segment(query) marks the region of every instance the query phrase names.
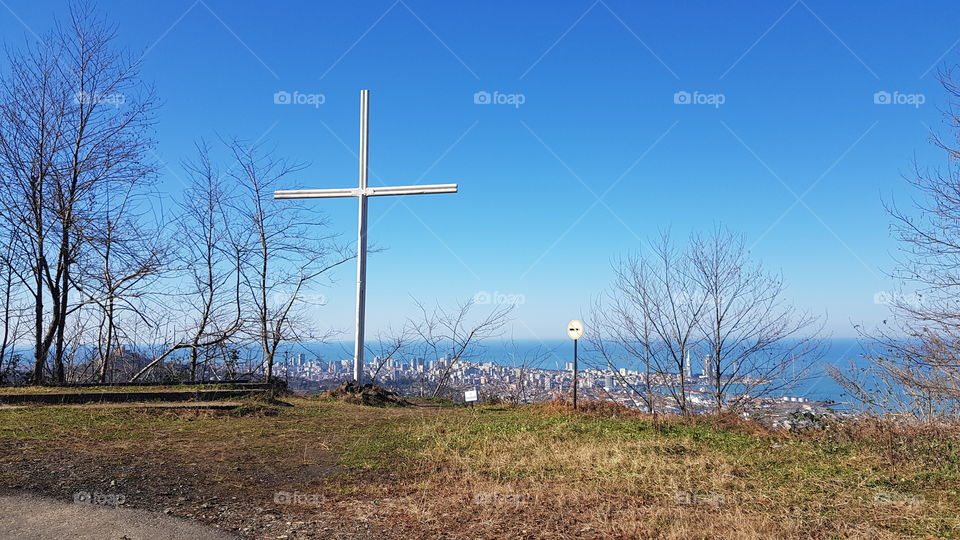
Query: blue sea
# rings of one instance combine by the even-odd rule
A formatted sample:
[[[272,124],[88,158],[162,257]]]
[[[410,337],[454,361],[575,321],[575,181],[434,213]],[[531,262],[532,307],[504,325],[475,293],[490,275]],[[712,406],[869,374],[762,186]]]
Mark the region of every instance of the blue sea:
[[[848,370],[852,361],[857,368],[867,367],[870,363],[862,357],[865,353],[864,345],[858,340],[851,338],[836,338],[825,341],[821,357],[812,363],[804,378],[794,385],[786,394],[821,401],[850,402],[851,398],[825,370],[825,366],[831,365],[843,370]],[[486,341],[468,358],[472,362],[490,362],[502,365],[521,365],[525,358],[528,363],[535,358],[541,359],[535,367],[560,370],[573,359],[573,343],[569,340],[553,340],[549,341]],[[341,342],[298,344],[286,350],[291,355],[303,353],[306,359],[318,358],[325,361],[346,360],[353,357],[353,342]],[[579,361],[582,368],[596,367],[605,368],[606,362],[590,355],[581,344]],[[639,364],[626,361],[615,363],[614,368],[641,369]],[[693,362],[694,373],[697,373],[697,364]],[[368,352],[367,362],[373,360]]]
[[[850,369],[851,361],[856,368],[869,367],[869,361],[864,358],[865,350],[864,344],[854,338],[836,338],[825,341],[821,356],[812,362],[803,379],[782,394],[819,401],[850,402],[854,401],[827,372],[825,366],[832,365],[845,372]],[[520,365],[526,362],[529,367],[560,370],[573,360],[573,344],[569,339],[544,341],[486,341],[469,353],[469,362],[490,362],[502,365]],[[335,361],[353,359],[353,341],[335,341],[337,342],[291,344],[280,349],[277,356],[278,370],[282,369],[285,358],[292,358],[302,353],[305,360]],[[581,344],[579,359],[581,369],[592,368],[606,369],[606,361],[591,354],[587,348]],[[642,367],[638,362],[623,361],[614,363],[614,367],[641,371]],[[29,359],[31,353],[29,348],[20,348],[16,352]],[[695,360],[692,365],[694,375],[700,373]],[[366,360],[370,363],[375,355],[368,352]],[[377,349],[368,342],[368,351]]]

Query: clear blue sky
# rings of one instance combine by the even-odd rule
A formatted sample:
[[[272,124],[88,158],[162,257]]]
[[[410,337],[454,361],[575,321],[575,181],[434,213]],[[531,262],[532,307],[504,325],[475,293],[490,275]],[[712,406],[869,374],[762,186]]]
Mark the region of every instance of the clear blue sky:
[[[163,2],[99,2],[109,19],[118,24],[120,44],[144,53],[144,79],[154,83],[163,102],[157,129],[158,155],[175,170],[197,139],[221,135],[272,141],[283,155],[312,163],[289,187],[345,187],[355,185],[358,89],[371,89],[371,184],[460,183],[460,194],[371,200],[371,242],[387,250],[372,257],[369,268],[369,325],[400,324],[411,311],[410,297],[447,302],[484,292],[522,296],[513,331],[517,338],[563,338],[564,325],[611,281],[610,261],[669,226],[678,236],[721,223],[746,235],[756,257],[783,274],[799,307],[826,314],[834,336],[853,335],[851,321],[875,322],[886,313],[873,296],[894,286],[886,276],[895,247],[881,202],[883,197],[909,198],[902,179],[913,158],[937,166],[944,158],[927,144],[929,129],[941,129],[945,97],[935,78],[938,67],[960,63],[960,32],[951,2],[849,2],[773,0],[762,2],[628,2],[623,0],[551,2],[446,2],[404,1],[266,2],[172,0]],[[66,3],[29,0],[1,0],[0,36],[13,47],[49,29],[53,15],[64,16]],[[328,325],[347,330],[352,326],[354,268],[339,269],[320,317]],[[355,235],[356,203],[350,199],[311,202],[348,241]],[[323,105],[276,105],[277,91],[324,95]],[[882,91],[924,95],[924,104],[874,104],[874,93]],[[523,105],[474,103],[474,94],[481,91],[522,95]],[[164,170],[160,186],[175,198],[181,187],[171,170]],[[673,103],[679,91],[722,105]]]

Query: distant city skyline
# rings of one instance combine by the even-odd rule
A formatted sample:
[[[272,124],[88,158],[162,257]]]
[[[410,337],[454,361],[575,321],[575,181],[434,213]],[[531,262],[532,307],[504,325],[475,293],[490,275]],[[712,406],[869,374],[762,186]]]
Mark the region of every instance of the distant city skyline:
[[[370,202],[370,242],[383,250],[369,257],[368,334],[399,325],[416,310],[412,299],[448,304],[463,299],[517,304],[506,338],[552,340],[563,336],[565,322],[585,315],[593,298],[610,286],[612,258],[644,249],[644,242],[669,228],[680,242],[690,233],[720,224],[745,235],[755,257],[783,277],[797,307],[829,317],[827,331],[838,337],[855,335],[854,323],[870,327],[888,316],[884,303],[898,292],[890,274],[897,245],[890,235],[883,200],[909,205],[911,193],[902,179],[914,166],[937,167],[946,157],[928,143],[930,131],[939,131],[946,100],[936,72],[960,62],[960,34],[951,18],[937,15],[955,7],[937,0],[919,10],[892,3],[861,5],[785,0],[738,8],[707,3],[644,5],[612,0],[517,5],[505,2],[435,4],[413,0],[326,4],[288,2],[281,8],[252,3],[205,0],[142,5],[109,0],[96,3],[118,32],[118,43],[143,57],[143,79],[155,86],[162,103],[156,123],[157,159],[164,163],[157,187],[172,206],[183,190],[181,160],[191,157],[197,140],[237,137],[264,142],[282,156],[310,164],[289,180],[289,188],[350,186],[356,181],[357,93],[371,89],[371,185],[458,182],[460,194]],[[65,19],[67,3],[5,0],[0,10],[0,33],[6,46],[17,48],[49,30],[51,14]],[[346,264],[334,271],[315,314],[320,325],[352,334],[355,269]],[[355,201],[311,201],[309,207],[328,218],[330,231],[352,242],[356,224]]]

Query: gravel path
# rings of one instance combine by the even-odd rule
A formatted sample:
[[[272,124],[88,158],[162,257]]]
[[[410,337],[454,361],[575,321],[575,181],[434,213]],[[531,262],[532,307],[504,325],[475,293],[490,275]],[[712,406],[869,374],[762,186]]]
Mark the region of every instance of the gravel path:
[[[222,540],[238,538],[221,530],[167,515],[135,509],[93,504],[80,504],[29,495],[17,496],[0,496],[0,538],[6,539],[57,540],[64,538],[79,539],[134,540],[161,538],[175,540],[192,540],[199,539]]]

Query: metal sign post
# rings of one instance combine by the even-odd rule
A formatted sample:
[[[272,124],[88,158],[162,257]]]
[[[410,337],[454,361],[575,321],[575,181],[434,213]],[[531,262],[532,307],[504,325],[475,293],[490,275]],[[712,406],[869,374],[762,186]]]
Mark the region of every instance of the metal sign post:
[[[577,392],[578,384],[577,380],[578,362],[578,339],[583,335],[583,324],[578,320],[572,320],[568,325],[567,331],[569,337],[573,340],[574,344],[573,373],[572,389],[573,393],[573,408],[577,410]]]
[[[364,358],[366,285],[367,225],[367,197],[379,196],[456,193],[458,188],[457,184],[448,184],[371,187],[367,183],[369,151],[369,90],[360,90],[360,134],[359,157],[359,179],[357,188],[279,190],[274,193],[274,199],[331,198],[356,197],[359,201],[358,218],[356,319],[353,377],[357,383],[362,384]]]

